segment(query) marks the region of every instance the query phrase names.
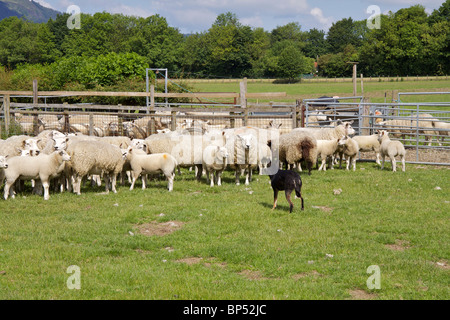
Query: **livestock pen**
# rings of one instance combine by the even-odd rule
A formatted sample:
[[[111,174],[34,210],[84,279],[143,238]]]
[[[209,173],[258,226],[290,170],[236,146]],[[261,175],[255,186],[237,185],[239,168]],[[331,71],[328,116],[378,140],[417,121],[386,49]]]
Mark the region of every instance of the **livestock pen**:
[[[357,134],[362,135],[372,134],[379,129],[391,130],[395,139],[401,139],[408,149],[407,162],[450,165],[450,142],[448,126],[450,122],[450,103],[369,103],[363,96],[300,100],[290,103],[273,102],[264,104],[247,102],[247,98],[264,97],[284,97],[284,93],[271,92],[261,93],[247,93],[244,85],[240,93],[155,93],[153,89],[149,92],[38,92],[33,96],[33,92],[0,91],[0,96],[4,96],[0,111],[0,134],[5,137],[17,134],[35,135],[44,130],[55,129],[65,133],[80,133],[93,136],[125,136],[142,139],[163,129],[174,130],[182,128],[193,131],[198,130],[233,128],[244,126],[260,127],[278,126],[281,134],[289,132],[294,128],[306,126],[334,126],[337,120],[352,121]],[[42,103],[42,97],[69,96],[69,95],[96,96],[128,96],[149,97],[149,104],[145,106],[137,106],[54,103]],[[154,100],[159,97],[181,98],[186,97],[196,101],[199,97],[230,99],[230,103],[202,103],[198,102],[182,103],[171,102],[158,105]],[[408,120],[408,124],[391,126],[378,124],[392,120]],[[33,97],[33,102],[20,103],[11,101],[11,97]],[[375,158],[369,153],[361,153],[358,160],[371,160]],[[317,117],[320,112],[322,118]]]

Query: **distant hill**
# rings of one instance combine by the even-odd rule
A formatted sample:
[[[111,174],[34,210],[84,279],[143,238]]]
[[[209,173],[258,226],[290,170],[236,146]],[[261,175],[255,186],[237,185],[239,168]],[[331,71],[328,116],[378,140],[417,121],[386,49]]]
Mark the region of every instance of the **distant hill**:
[[[33,1],[27,0],[0,0],[0,20],[12,16],[23,17],[31,21],[38,23],[45,23],[51,18],[55,19],[60,12],[49,8],[44,7],[38,3]]]

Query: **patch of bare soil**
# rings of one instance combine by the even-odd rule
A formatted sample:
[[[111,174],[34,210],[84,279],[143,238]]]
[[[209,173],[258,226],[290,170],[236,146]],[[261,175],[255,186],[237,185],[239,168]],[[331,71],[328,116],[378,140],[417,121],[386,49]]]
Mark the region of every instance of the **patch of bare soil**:
[[[298,280],[307,277],[319,277],[323,275],[321,274],[315,270],[310,271],[312,272],[306,272],[298,274],[293,275],[292,277],[294,280]]]
[[[325,206],[312,206],[312,208],[321,210],[328,213],[333,211],[333,208],[332,208]]]
[[[147,236],[164,236],[169,234],[177,230],[181,229],[181,228],[184,224],[184,222],[176,221],[170,221],[162,223],[159,223],[155,221],[151,221],[153,222],[137,225],[134,227],[137,229],[137,233]]]
[[[412,246],[410,246],[408,241],[400,240],[397,239],[395,244],[390,244],[384,245],[388,248],[392,250],[399,251],[403,251],[410,248]]]
[[[439,268],[446,270],[449,270],[450,268],[450,266],[449,266],[447,261],[446,260],[442,260],[437,262],[436,261],[436,266]]]
[[[189,258],[185,258],[177,260],[174,262],[185,263],[189,265],[197,264],[202,262],[203,260],[203,258],[197,257],[187,257]]]
[[[261,272],[259,271],[243,270],[238,274],[250,280],[260,281],[261,280],[268,280],[271,278],[263,277]]]
[[[358,289],[354,289],[349,292],[352,300],[370,300],[375,298],[378,296],[375,294],[369,293],[364,290]]]

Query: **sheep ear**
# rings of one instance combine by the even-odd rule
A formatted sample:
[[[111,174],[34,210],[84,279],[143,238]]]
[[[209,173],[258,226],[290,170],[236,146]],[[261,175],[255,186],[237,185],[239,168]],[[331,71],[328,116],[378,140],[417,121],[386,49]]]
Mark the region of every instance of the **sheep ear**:
[[[354,122],[354,120],[352,120],[351,119],[350,124],[353,124]]]
[[[342,120],[338,119],[340,120],[337,120],[337,123],[338,125],[342,123]]]

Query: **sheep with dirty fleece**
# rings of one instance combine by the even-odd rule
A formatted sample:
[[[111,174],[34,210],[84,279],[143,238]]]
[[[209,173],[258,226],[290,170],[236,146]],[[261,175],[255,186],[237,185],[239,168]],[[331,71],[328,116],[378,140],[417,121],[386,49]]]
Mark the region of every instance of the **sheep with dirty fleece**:
[[[376,154],[376,163],[381,166],[380,157],[380,144],[378,140],[378,134],[372,134],[374,135],[369,135],[355,136],[351,138],[357,142],[359,147],[359,151],[363,152],[367,152],[374,151]]]
[[[49,200],[49,180],[60,172],[60,168],[64,161],[70,161],[71,159],[69,155],[63,150],[60,151],[56,151],[49,155],[44,154],[34,157],[25,157],[19,156],[8,159],[8,167],[3,170],[6,178],[6,182],[4,190],[4,197],[7,201],[9,194],[14,199],[14,193],[11,187],[17,179],[29,180],[32,179],[40,179],[44,188],[44,200]]]
[[[400,141],[395,141],[390,139],[388,132],[384,130],[380,130],[378,134],[378,139],[381,145],[380,150],[381,151],[382,163],[381,169],[384,169],[384,165],[386,154],[390,159],[392,164],[392,168],[393,172],[396,172],[396,161],[395,157],[400,156],[402,164],[402,171],[405,172],[405,161],[406,151],[403,145]]]
[[[353,139],[347,136],[344,137],[338,140],[338,148],[337,152],[339,153],[340,157],[340,164],[339,168],[342,168],[342,163],[343,155],[345,155],[347,159],[347,163],[346,170],[349,170],[351,164],[353,168],[353,171],[356,171],[356,160],[359,149],[358,143]]]
[[[324,127],[318,128],[296,128],[291,131],[299,131],[310,135],[319,140],[326,140],[337,139],[341,138],[345,136],[350,136],[355,134],[355,130],[352,127],[353,120],[349,122],[343,122],[340,120],[337,121],[337,126],[329,128]]]
[[[208,145],[203,151],[203,161],[202,166],[206,173],[207,179],[207,183],[210,179],[210,186],[213,187],[214,185],[214,180],[216,180],[218,186],[221,186],[221,175],[226,168],[227,164],[228,153],[227,148],[217,145]]]
[[[127,160],[130,162],[132,179],[132,184],[129,190],[133,190],[136,181],[138,177],[142,174],[142,189],[146,189],[146,180],[145,175],[148,174],[163,173],[168,180],[168,188],[169,192],[173,190],[173,185],[175,174],[175,170],[178,164],[174,157],[167,153],[146,154],[144,155],[134,152],[133,148],[129,148],[126,155]]]
[[[310,176],[312,168],[316,163],[317,159],[317,139],[311,135],[307,132],[292,130],[290,133],[282,134],[279,139],[279,159],[280,163],[284,163],[288,167],[293,167],[296,163],[300,171],[301,169],[299,163],[303,160],[306,162],[308,170]]]
[[[334,154],[335,154],[338,148],[338,139],[334,139],[332,140],[317,140],[317,151],[318,159],[320,156],[321,160],[321,164],[318,170],[319,171],[323,170],[325,171],[327,170],[326,166],[326,162],[329,158],[330,161],[329,164],[329,168],[334,169],[332,165],[333,161]]]
[[[79,196],[81,193],[81,182],[83,178],[89,175],[103,175],[106,186],[106,193],[109,193],[109,183],[111,178],[111,187],[113,192],[117,194],[116,187],[116,179],[118,174],[122,171],[123,163],[122,152],[118,146],[100,141],[80,141],[70,144],[67,148],[67,152],[73,158],[66,165],[66,177],[73,176],[74,181],[74,190]]]

